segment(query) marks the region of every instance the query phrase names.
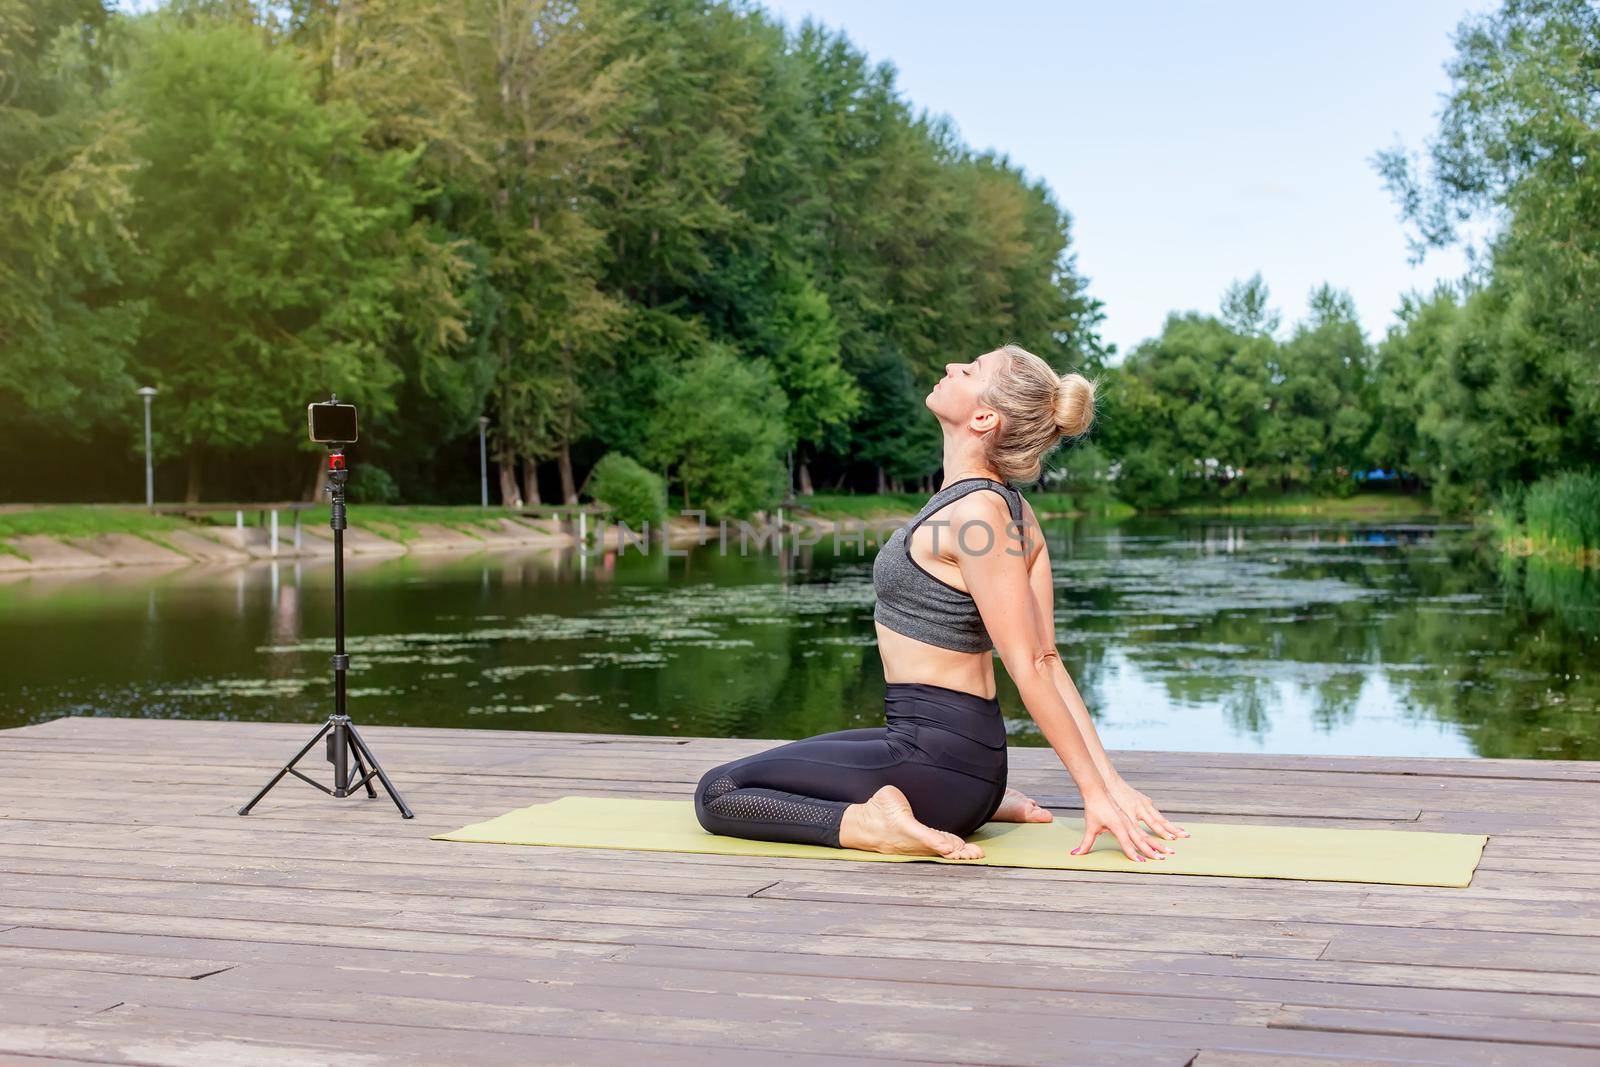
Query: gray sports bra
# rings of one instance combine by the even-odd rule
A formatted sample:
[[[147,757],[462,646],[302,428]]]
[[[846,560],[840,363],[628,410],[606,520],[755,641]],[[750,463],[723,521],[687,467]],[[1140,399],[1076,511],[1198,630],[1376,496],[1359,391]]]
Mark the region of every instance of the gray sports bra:
[[[879,551],[873,565],[873,581],[876,597],[874,619],[897,633],[940,647],[963,652],[983,652],[994,646],[971,595],[927,572],[909,553],[909,537],[920,524],[945,505],[976,490],[991,489],[1001,493],[1015,522],[1022,522],[1022,501],[1018,491],[991,478],[963,478],[937,491],[906,525],[896,530]],[[1001,550],[1018,536],[1015,528],[993,531],[993,550]],[[964,543],[973,548],[988,543],[989,533],[976,530],[966,534]],[[959,532],[952,524],[937,528],[940,538],[956,538]]]

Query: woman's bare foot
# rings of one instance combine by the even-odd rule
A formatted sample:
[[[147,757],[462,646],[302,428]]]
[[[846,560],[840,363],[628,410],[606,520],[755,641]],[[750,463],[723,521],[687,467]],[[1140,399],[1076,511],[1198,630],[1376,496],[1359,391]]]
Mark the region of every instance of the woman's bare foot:
[[[984,854],[981,847],[967,842],[957,835],[928,827],[915,818],[909,801],[897,787],[886,785],[878,790],[867,802],[850,805],[845,811],[839,834],[841,847],[898,855],[935,855],[953,859],[981,859]]]
[[[1053,822],[1053,814],[1029,797],[1017,790],[1008,787],[999,806],[989,821],[1004,822]]]

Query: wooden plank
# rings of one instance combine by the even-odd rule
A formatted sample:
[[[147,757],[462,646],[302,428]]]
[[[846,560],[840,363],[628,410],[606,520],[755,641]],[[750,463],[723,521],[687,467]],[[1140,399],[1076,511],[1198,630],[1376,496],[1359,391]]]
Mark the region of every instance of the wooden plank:
[[[250,990],[226,990],[203,983],[152,985],[146,979],[137,991],[139,1004],[166,1014],[199,1011],[294,1019],[297,1030],[310,1020],[392,1026],[420,1017],[430,1018],[430,1027],[477,1034],[599,1038],[619,1033],[624,1038],[644,1034],[665,1044],[697,1043],[705,1049],[737,1049],[748,1053],[797,1050],[855,1056],[860,1062],[878,1059],[1058,1065],[1068,1044],[1092,1062],[1188,1063],[1201,1047],[1242,1047],[1289,1055],[1310,1049],[1438,1063],[1487,1064],[1506,1062],[1506,1046],[1414,1037],[1338,1033],[1216,1023],[1149,1020],[1085,1023],[1071,1016],[925,1010],[917,1017],[927,1023],[914,1031],[884,1027],[885,1007],[879,1003],[819,1005],[780,997],[783,1009],[775,1015],[770,994],[736,999],[692,990],[663,989],[636,1000],[612,994],[603,1013],[593,1011],[591,998],[580,1008],[525,1004],[484,1004],[350,991],[305,993],[273,989],[270,998]],[[1540,1063],[1564,1066],[1588,1063],[1586,1050],[1539,1047]],[[92,984],[82,972],[26,977],[47,987]],[[1113,1059],[1102,1044],[1112,1035],[1137,1037]],[[576,989],[567,1000],[574,1002],[585,991]]]
[[[105,993],[83,995],[71,993],[55,994],[34,994],[8,987],[0,998],[0,1025],[18,1023],[45,1026],[59,1025],[110,1010],[122,1002],[116,995]]]
[[[425,864],[388,864],[385,871],[394,881],[393,895],[549,904],[620,905],[625,907],[690,906],[710,911],[727,910],[716,898],[751,898],[841,904],[892,905],[896,917],[910,908],[935,908],[924,922],[964,922],[963,908],[978,914],[1002,907],[1022,916],[1056,912],[1079,916],[1238,919],[1286,923],[1315,912],[1318,923],[1410,928],[1425,917],[1428,926],[1466,930],[1596,935],[1593,918],[1573,914],[1569,903],[1525,900],[1440,900],[1374,893],[1346,894],[1344,903],[1329,894],[1286,886],[1281,893],[1258,893],[1243,899],[1230,889],[1190,886],[1173,893],[1162,886],[1060,883],[1048,896],[1030,888],[992,887],[982,881],[944,882],[933,887],[905,881],[879,886],[858,876],[828,880],[771,879],[765,875],[733,880],[710,878],[682,867],[641,880],[638,873],[613,867],[595,872],[526,867],[499,872],[475,869],[444,873]],[[280,861],[242,862],[232,857],[204,856],[151,864],[144,853],[119,854],[114,866],[84,865],[104,853],[74,849],[69,856],[17,860],[0,847],[0,872],[66,879],[92,893],[110,869],[116,879],[183,885],[282,887],[366,893],[372,884],[371,869],[338,862],[301,860],[289,868]]]
[[[997,919],[978,911],[930,928],[915,921],[923,917],[887,906],[868,912],[824,906],[785,908],[750,898],[714,898],[729,906],[720,911],[688,901],[649,907],[551,902],[530,903],[412,896],[375,890],[355,892],[272,887],[196,885],[183,895],[183,907],[220,917],[313,915],[322,925],[360,926],[378,924],[426,932],[450,932],[480,927],[487,922],[521,936],[618,944],[680,942],[685,936],[716,937],[728,943],[807,937],[911,942],[922,947],[941,943],[990,950],[993,945],[1174,950],[1315,959],[1327,945],[1327,936],[1298,924],[1226,919],[1164,919],[1147,916],[1137,927],[1111,928],[1100,916],[1053,917],[1047,922]],[[9,918],[24,909],[158,913],[172,909],[174,895],[165,884],[103,879],[86,891],[66,880],[42,875],[9,878],[2,915]]]
[[[1393,1067],[1397,1064],[1425,1062],[1426,1061],[1337,1056],[1318,1052],[1289,1057],[1274,1054],[1235,1049],[1202,1049],[1188,1067]]]
[[[1373,962],[1404,962],[1462,967],[1495,967],[1533,971],[1600,975],[1600,939],[1585,937],[1467,931],[1402,930],[1391,928],[1348,927],[1332,932],[1322,959]]]
[[[1600,768],[1586,761],[1495,759],[1452,757],[1386,757],[1319,755],[1286,755],[1136,750],[1110,750],[1119,768],[1230,768],[1264,770],[1310,769],[1325,773],[1373,774],[1600,782]],[[591,744],[691,746],[701,751],[741,754],[792,739],[788,738],[752,739],[683,738],[575,732],[493,730],[494,742],[484,740],[485,731],[362,725],[362,734],[375,744],[380,738],[446,745],[504,749],[519,745],[530,749]],[[303,734],[306,724],[70,716],[0,733],[32,738],[93,738],[98,745],[120,737],[159,745],[162,734],[183,733],[186,739],[225,738],[232,745],[247,737],[290,740]],[[1034,754],[1042,762],[1055,759],[1046,747],[1014,747],[1014,752]]]
[[[621,1062],[666,1067],[704,1067],[708,1053],[704,1047],[656,1043],[645,1040],[600,1040],[542,1035],[486,1034],[402,1024],[376,1024],[363,1019],[332,1022],[311,1017],[291,1019],[195,1009],[181,1010],[125,1004],[101,1020],[64,1026],[0,1025],[0,1053],[8,1064],[30,1055],[53,1063],[65,1055],[89,1062],[174,1067],[219,1064],[273,1065],[277,1067],[327,1067],[331,1064],[370,1067],[393,1064],[420,1067],[469,1062],[484,1067],[524,1067],[531,1063],[558,1063],[571,1067],[612,1067]],[[793,1067],[846,1067],[851,1061],[837,1056],[777,1053],[767,1062]]]
[[[1527,788],[1535,794],[1594,783],[1600,775],[1586,762],[1513,761],[1522,773],[1507,776],[1482,773],[1478,760],[1457,761],[1450,769],[1424,764],[1401,772],[1379,770],[1373,763],[1337,771],[1320,762],[1291,767],[1276,766],[1273,757],[1250,756],[1250,762],[1217,767],[1198,757],[1192,762],[1164,753],[1161,762],[1150,763],[1147,753],[1123,753],[1116,759],[1120,771],[1171,788],[1193,783],[1208,785],[1257,782],[1269,786],[1291,784],[1334,789],[1358,776],[1365,788],[1419,795],[1429,792],[1470,799],[1484,791],[1496,796]],[[685,774],[783,742],[636,737],[583,740],[581,735],[545,735],[536,742],[522,741],[516,732],[462,731],[440,734],[413,728],[363,727],[363,734],[380,751],[400,753],[426,767],[491,769],[511,775],[528,766],[603,758],[645,766],[656,763]],[[170,728],[151,721],[164,736],[108,736],[99,731],[72,737],[21,736],[30,727],[0,732],[0,755],[30,754],[157,763],[182,762],[186,751],[227,762],[241,762],[298,747],[320,723],[288,724],[212,723],[188,722],[184,726],[227,727],[228,731],[185,731],[182,752],[172,748]],[[1026,776],[1043,774],[1060,783],[1068,780],[1049,748],[1012,746],[1008,753],[1012,772]],[[142,720],[91,720],[97,724]],[[1542,773],[1568,767],[1566,774]]]
[[[1299,1004],[1284,1004],[1268,1025],[1274,1027],[1345,1033],[1392,1034],[1442,1038],[1460,1041],[1514,1043],[1520,1045],[1600,1050],[1600,1016],[1584,1021],[1536,1021],[1451,1012],[1426,1013],[1386,1010],[1334,1008]],[[1527,1053],[1531,1058],[1542,1055],[1530,1048]]]
[[[147,975],[194,980],[217,973],[228,968],[230,964],[217,961],[98,951],[69,950],[29,947],[0,943],[0,972],[9,967],[25,967],[96,971],[105,973]]]
[[[668,793],[686,792],[710,764],[676,759],[578,759],[545,757],[508,762],[504,750],[484,750],[482,754],[441,761],[429,748],[410,753],[398,749],[408,775],[423,783],[446,784],[454,782],[469,790],[549,779],[595,779],[598,775],[617,782],[654,783]],[[263,751],[257,756],[232,746],[212,754],[197,750],[188,758],[154,753],[139,759],[95,751],[42,753],[30,745],[29,751],[5,751],[0,762],[19,777],[52,777],[51,769],[69,770],[91,765],[133,783],[142,781],[215,783],[219,774],[256,777],[288,755],[283,750]],[[1497,781],[1466,783],[1445,790],[1445,780],[1390,783],[1382,775],[1363,780],[1362,796],[1405,808],[1424,806],[1445,810],[1561,813],[1561,805],[1580,803],[1585,794],[1578,783]],[[1240,796],[1257,805],[1301,793],[1351,802],[1347,775],[1329,775],[1321,782],[1295,781],[1269,774],[1214,781],[1190,773],[1171,782],[1143,780],[1142,784],[1172,808],[1200,797],[1210,806],[1217,795]],[[1025,784],[1046,806],[1074,806],[1078,800],[1058,766],[1051,768],[1032,785],[1027,774],[1013,770],[1019,788]]]
[[[310,965],[371,977],[361,979],[370,988],[389,972],[442,975],[464,982],[481,977],[519,981],[587,978],[615,985],[652,985],[727,972],[751,989],[770,986],[775,975],[787,989],[800,980],[849,985],[859,994],[865,983],[906,984],[903,964],[872,956],[828,957],[796,952],[731,953],[707,948],[629,949],[602,959],[494,956],[476,952],[420,952],[399,948],[334,948],[262,941],[232,941],[22,927],[14,934],[0,935],[0,945],[26,947],[65,955],[75,952],[188,966],[188,958],[199,952],[219,962]],[[1299,978],[1216,973],[1200,984],[1192,976],[1132,968],[1102,953],[1081,967],[1061,968],[1012,964],[1003,968],[949,960],[916,984],[950,990],[957,999],[969,996],[968,986],[1008,996],[1060,991],[1170,998],[1278,1003],[1288,1000],[1321,1006],[1472,1013],[1512,1019],[1590,1021],[1600,1016],[1600,997],[1398,987],[1373,981],[1379,968],[1365,969],[1360,981],[1339,982],[1331,970],[1321,982]]]
[[[740,994],[669,988],[610,993],[552,982],[530,989],[529,983],[476,983],[475,996],[495,999],[460,1000],[434,996],[441,979],[418,975],[403,983],[389,976],[404,992],[372,992],[353,987],[350,975],[310,968],[240,970],[253,983],[175,982],[170,980],[120,977],[135,1005],[168,1013],[202,1011],[280,1020],[315,1021],[406,1027],[419,1018],[429,1019],[428,1029],[478,1035],[517,1035],[627,1043],[647,1034],[652,1044],[699,1046],[702,1057],[709,1051],[794,1055],[827,1055],[836,1059],[997,1063],[1044,1066],[1059,1063],[1058,1020],[1024,1013],[951,1012],[911,1004],[900,1008],[884,1002],[857,1003],[841,998],[824,1002],[749,989]],[[1135,1047],[1106,1034],[1087,1043],[1098,1063],[1183,1065],[1193,1058],[1194,1048]],[[21,989],[79,990],[105,987],[107,975],[23,970],[13,977]],[[476,1061],[468,1041],[451,1062]],[[599,996],[605,1010],[594,1010]]]
[[[1328,1007],[1390,1007],[1413,1011],[1450,1011],[1528,1020],[1551,1018],[1585,1022],[1595,1020],[1600,997],[1554,995],[1517,975],[1511,976],[1528,988],[1518,992],[1492,988],[1491,972],[1393,965],[1368,966],[1309,961],[1188,957],[1183,960],[1098,951],[1071,968],[1018,964],[997,968],[972,961],[946,960],[925,981],[961,986],[1141,993],[1175,997],[1210,996],[1244,1000],[1291,1001]],[[869,955],[824,956],[801,950],[756,952],[689,947],[635,946],[612,958],[635,967],[724,969],[745,974],[784,977],[806,975],[853,982],[865,978],[895,979],[905,972],[898,960]],[[1484,984],[1479,988],[1467,988],[1473,979]]]

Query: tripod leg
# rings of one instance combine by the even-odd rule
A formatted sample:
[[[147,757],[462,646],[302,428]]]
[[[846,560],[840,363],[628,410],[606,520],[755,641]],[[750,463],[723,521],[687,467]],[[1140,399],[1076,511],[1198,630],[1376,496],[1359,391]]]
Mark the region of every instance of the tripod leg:
[[[357,770],[358,779],[364,780],[367,794],[370,799],[376,799],[376,794],[359,748],[352,746],[352,753]]]
[[[330,719],[313,737],[260,791],[257,795],[239,810],[238,815],[248,815],[250,811],[322,738],[333,725]]]
[[[364,755],[372,767],[388,794],[397,806],[404,818],[411,819],[414,815],[401,798],[383,770],[378,761],[352,724],[347,728],[357,751]]]

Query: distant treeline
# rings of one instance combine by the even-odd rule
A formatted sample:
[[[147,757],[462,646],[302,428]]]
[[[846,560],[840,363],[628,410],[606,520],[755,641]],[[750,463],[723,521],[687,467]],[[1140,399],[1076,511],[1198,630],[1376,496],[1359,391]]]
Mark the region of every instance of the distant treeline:
[[[668,478],[675,501],[735,514],[775,503],[786,489],[916,490],[938,469],[939,437],[920,400],[946,363],[1013,341],[1102,381],[1101,417],[1088,440],[1059,457],[1051,480],[1152,506],[1264,490],[1345,491],[1357,473],[1380,467],[1455,509],[1600,457],[1600,182],[1596,175],[1600,13],[1581,0],[1516,0],[1461,25],[1441,127],[1422,161],[1396,147],[1374,158],[1422,249],[1452,242],[1469,219],[1492,217],[1495,231],[1469,280],[1406,298],[1386,338],[1369,345],[1344,292],[1319,286],[1301,323],[1282,332],[1260,276],[1231,286],[1217,314],[1183,313],[1119,362],[1098,335],[1103,312],[1077,269],[1068,216],[1046,186],[902,99],[891,69],[814,23],[790,31],[754,5],[698,0],[179,2],[133,17],[88,0],[0,0],[0,419],[6,498],[130,495],[123,474],[138,450],[138,385],[153,385],[162,486],[195,498],[303,496],[314,483],[299,410],[331,389],[362,405],[359,495],[422,502],[475,499],[477,418],[486,415],[501,500],[571,499],[603,454],[626,454]]]
[[[1600,7],[1578,0],[1505,0],[1501,11],[1463,21],[1448,72],[1454,82],[1424,160],[1394,147],[1373,160],[1413,230],[1413,253],[1456,242],[1475,220],[1492,231],[1466,280],[1403,298],[1394,324],[1375,346],[1364,343],[1349,296],[1324,285],[1311,294],[1306,318],[1281,340],[1260,276],[1230,288],[1219,315],[1173,315],[1159,337],[1136,348],[1112,375],[1100,442],[1119,461],[1118,493],[1135,503],[1157,504],[1296,485],[1334,491],[1352,488],[1351,473],[1379,467],[1430,487],[1436,502],[1449,512],[1481,507],[1498,500],[1516,510],[1522,486],[1571,470],[1591,469],[1600,458]]]
[[[477,419],[484,413],[504,499],[573,498],[582,475],[605,451],[623,451],[662,473],[690,504],[740,512],[776,500],[787,474],[868,488],[928,477],[939,464],[938,438],[919,400],[945,363],[1014,339],[1062,365],[1098,364],[1097,311],[1072,263],[1067,214],[1005,158],[969,150],[945,122],[912,111],[892,77],[840,35],[809,23],[792,32],[757,8],[698,0],[412,0],[274,5],[177,2],[136,18],[102,10],[95,0],[0,0],[6,43],[5,277],[0,278],[0,390],[9,437],[33,444],[64,419],[84,435],[109,426],[120,456],[135,442],[138,384],[157,386],[157,452],[183,466],[188,495],[302,494],[315,462],[295,449],[305,403],[332,389],[361,405],[366,435],[357,467],[367,493],[417,500],[475,496]]]

